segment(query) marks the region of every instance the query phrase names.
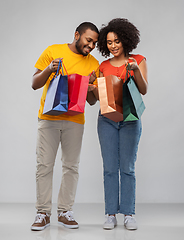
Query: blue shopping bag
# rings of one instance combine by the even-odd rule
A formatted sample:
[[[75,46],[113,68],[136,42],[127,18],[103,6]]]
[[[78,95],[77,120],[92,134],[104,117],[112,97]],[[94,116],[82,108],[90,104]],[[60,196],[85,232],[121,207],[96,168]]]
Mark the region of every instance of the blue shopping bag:
[[[130,71],[130,67],[128,64],[126,77],[128,76],[128,72],[130,75],[128,79],[127,79],[123,85],[123,117],[124,121],[134,121],[140,119],[145,109],[145,105],[143,101],[142,97],[135,83],[134,76],[131,76]]]
[[[68,79],[67,75],[64,75],[62,63],[62,62],[60,59],[57,71],[53,78],[50,82],[50,85],[49,85],[46,97],[43,112],[43,114],[52,115],[56,116],[64,113],[68,111]],[[62,69],[62,75],[60,74],[59,73],[60,65]]]

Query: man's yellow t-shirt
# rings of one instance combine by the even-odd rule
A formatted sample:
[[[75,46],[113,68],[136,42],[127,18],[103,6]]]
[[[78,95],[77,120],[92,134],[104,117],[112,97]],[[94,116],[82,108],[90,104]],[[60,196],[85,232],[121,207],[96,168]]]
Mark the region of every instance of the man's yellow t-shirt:
[[[51,62],[53,60],[57,58],[63,58],[63,63],[66,69],[67,73],[66,73],[64,68],[64,74],[66,75],[75,74],[75,73],[80,75],[87,76],[94,70],[95,71],[97,76],[99,75],[99,62],[90,54],[89,53],[86,57],[80,54],[76,54],[69,49],[68,44],[55,44],[51,46],[50,46],[46,49],[44,51],[39,58],[35,65],[36,68],[41,70],[43,71]],[[84,124],[85,120],[84,118],[84,114],[79,114],[74,116],[70,116],[63,114],[56,116],[54,116],[43,114],[42,115],[46,96],[49,85],[55,73],[52,73],[44,86],[43,92],[42,94],[40,107],[39,111],[38,116],[40,119],[49,120],[66,120],[82,124]]]

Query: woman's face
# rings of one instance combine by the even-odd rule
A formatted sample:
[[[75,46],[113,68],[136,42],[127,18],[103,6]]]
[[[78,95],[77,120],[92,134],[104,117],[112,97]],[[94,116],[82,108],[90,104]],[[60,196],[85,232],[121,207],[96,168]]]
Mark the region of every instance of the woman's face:
[[[109,49],[110,53],[114,55],[116,57],[117,57],[124,53],[123,46],[121,42],[119,40],[117,35],[113,32],[109,32],[107,35],[107,48]]]

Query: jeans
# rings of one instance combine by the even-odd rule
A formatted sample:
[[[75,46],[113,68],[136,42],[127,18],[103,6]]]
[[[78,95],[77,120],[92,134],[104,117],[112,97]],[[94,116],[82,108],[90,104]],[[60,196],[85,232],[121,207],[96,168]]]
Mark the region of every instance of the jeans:
[[[98,123],[98,134],[101,148],[101,152],[103,160],[104,178],[105,205],[105,214],[114,214],[121,213],[127,215],[135,214],[135,192],[136,184],[135,169],[135,165],[137,154],[138,146],[142,130],[141,120],[125,122],[123,121],[119,122],[115,122],[103,116],[99,112]]]

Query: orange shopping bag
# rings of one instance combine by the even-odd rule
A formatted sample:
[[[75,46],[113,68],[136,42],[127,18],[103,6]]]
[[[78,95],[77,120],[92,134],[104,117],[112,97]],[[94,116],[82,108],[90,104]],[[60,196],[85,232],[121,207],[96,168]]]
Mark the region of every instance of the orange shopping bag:
[[[122,121],[123,119],[123,105],[122,101],[123,87],[123,81],[117,77],[113,75],[110,75],[106,77],[101,77],[97,79],[98,83],[98,88],[100,104],[101,114],[110,119],[116,122]]]

